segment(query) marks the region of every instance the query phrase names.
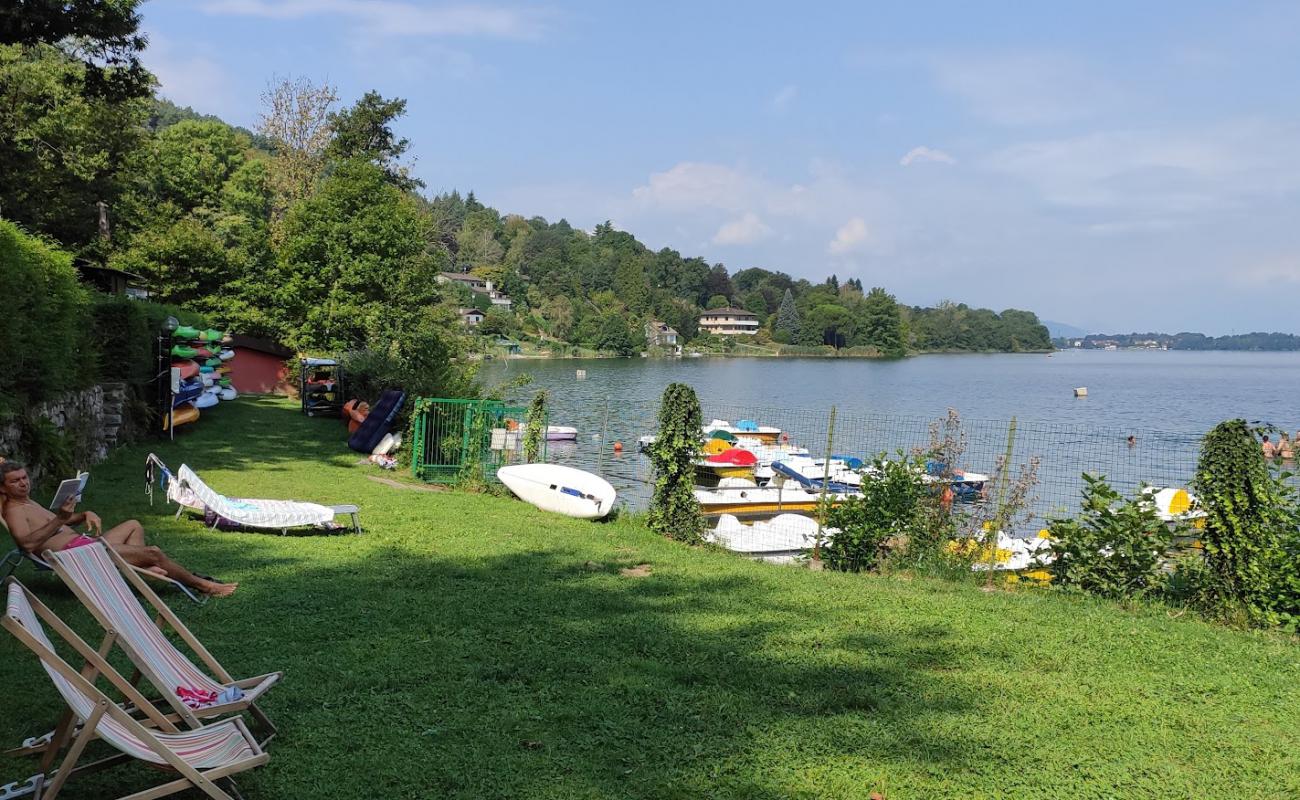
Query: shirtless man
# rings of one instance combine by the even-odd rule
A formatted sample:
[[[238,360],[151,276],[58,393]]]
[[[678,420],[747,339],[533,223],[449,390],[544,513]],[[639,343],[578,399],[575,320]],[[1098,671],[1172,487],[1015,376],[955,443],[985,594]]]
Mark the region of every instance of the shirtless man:
[[[86,545],[101,539],[131,564],[175,580],[199,592],[214,596],[229,596],[238,587],[237,583],[221,583],[195,575],[171,559],[158,547],[145,545],[143,528],[137,520],[128,520],[103,533],[101,520],[93,511],[74,513],[75,498],[71,498],[54,514],[30,499],[31,484],[25,468],[17,462],[6,461],[0,464],[0,493],[3,497],[3,516],[17,544],[27,552],[37,554],[48,550],[59,551]],[[70,526],[83,525],[97,536],[79,534]]]

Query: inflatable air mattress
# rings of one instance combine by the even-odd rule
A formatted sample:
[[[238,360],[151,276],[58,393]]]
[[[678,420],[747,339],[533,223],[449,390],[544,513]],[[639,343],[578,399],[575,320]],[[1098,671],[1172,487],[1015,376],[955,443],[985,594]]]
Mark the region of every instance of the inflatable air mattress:
[[[388,390],[383,393],[378,401],[370,407],[369,413],[365,420],[349,438],[348,444],[351,449],[369,455],[388,432],[405,399],[405,393],[400,390]]]

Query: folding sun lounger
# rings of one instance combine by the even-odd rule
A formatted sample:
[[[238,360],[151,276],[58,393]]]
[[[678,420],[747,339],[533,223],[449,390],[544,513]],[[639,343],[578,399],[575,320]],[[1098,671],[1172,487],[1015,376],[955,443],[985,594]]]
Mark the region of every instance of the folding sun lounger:
[[[40,659],[42,665],[68,706],[70,715],[82,723],[57,771],[36,774],[24,787],[4,788],[9,797],[33,795],[43,800],[54,800],[70,777],[133,759],[178,776],[174,779],[143,791],[124,796],[118,800],[149,800],[193,788],[216,800],[233,800],[232,795],[213,782],[267,763],[269,759],[238,717],[180,732],[165,719],[158,719],[156,710],[147,721],[138,720],[100,691],[94,683],[97,674],[109,677],[116,687],[138,703],[144,702],[114,670],[110,664],[11,576],[6,580],[7,608],[1,624]],[[87,661],[86,669],[80,672],[60,657],[46,634],[42,619]],[[87,745],[97,738],[118,750],[120,754],[77,767]]]
[[[129,566],[118,554],[100,543],[45,555],[52,567],[127,655],[142,676],[147,678],[184,723],[195,729],[202,728],[202,720],[247,710],[268,734],[260,746],[264,746],[275,734],[276,728],[256,704],[258,698],[279,680],[283,673],[276,672],[236,681],[172,611]],[[205,696],[217,696],[237,688],[241,697],[224,702],[218,701],[192,708],[176,693],[180,687]],[[197,665],[173,644],[163,631],[164,621],[207,669]],[[154,608],[159,621],[151,621],[149,611],[137,600],[131,586]]]
[[[29,553],[18,546],[15,539],[15,547],[0,560],[0,577],[8,576],[25,561],[30,562],[37,570],[46,571],[51,571],[52,567],[38,555]],[[194,592],[193,590],[176,580],[141,568],[131,567],[134,571],[152,580],[171,585],[183,593],[192,601],[199,604],[205,603],[207,598]],[[12,536],[4,520],[0,517],[0,528],[8,535]]]
[[[229,526],[286,532],[291,528],[312,527],[324,527],[332,524],[336,515],[347,514],[350,518],[353,532],[362,534],[358,507],[352,504],[329,506],[314,503],[288,500],[233,498],[218,493],[201,480],[193,470],[183,464],[177,473],[172,474],[158,458],[151,454],[146,461],[146,492],[152,496],[153,476],[156,468],[166,486],[167,500],[179,504],[178,515],[186,509],[205,514],[205,519],[210,518],[212,527]]]

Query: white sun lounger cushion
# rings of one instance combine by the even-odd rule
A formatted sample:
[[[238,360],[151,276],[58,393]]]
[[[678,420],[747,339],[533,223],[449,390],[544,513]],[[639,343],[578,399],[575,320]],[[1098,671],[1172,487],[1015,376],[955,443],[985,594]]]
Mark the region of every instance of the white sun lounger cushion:
[[[233,522],[251,527],[270,528],[284,528],[328,523],[334,519],[335,510],[330,507],[314,503],[284,500],[233,498],[219,494],[206,485],[187,465],[181,465],[177,475],[179,481],[202,505],[216,514]]]

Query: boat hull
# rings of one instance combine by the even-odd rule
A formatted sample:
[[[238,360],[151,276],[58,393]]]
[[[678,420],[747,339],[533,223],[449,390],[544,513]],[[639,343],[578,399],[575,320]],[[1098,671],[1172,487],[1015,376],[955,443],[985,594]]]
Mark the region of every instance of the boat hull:
[[[550,464],[529,464],[501,467],[496,475],[516,496],[540,509],[580,519],[599,519],[609,514],[616,499],[616,493],[612,485],[597,475],[566,466]]]

